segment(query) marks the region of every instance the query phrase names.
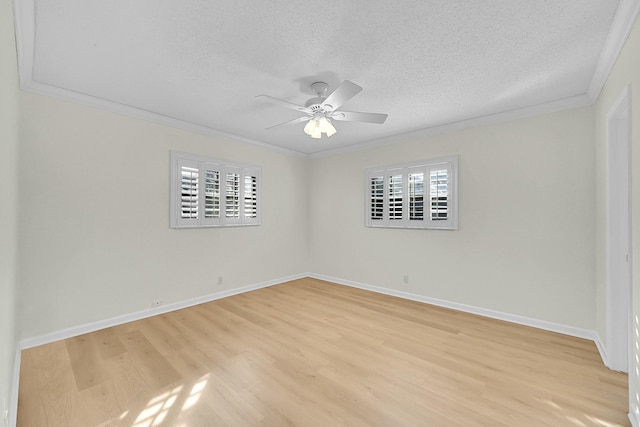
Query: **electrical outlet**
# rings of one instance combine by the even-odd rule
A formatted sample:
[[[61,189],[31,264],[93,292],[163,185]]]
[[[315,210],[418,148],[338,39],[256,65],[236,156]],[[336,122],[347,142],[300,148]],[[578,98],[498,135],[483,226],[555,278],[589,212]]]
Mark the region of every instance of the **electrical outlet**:
[[[218,285],[222,285],[223,283],[223,276],[218,276],[217,281]]]
[[[408,275],[404,275],[403,278],[403,283],[405,284],[409,284],[409,277]]]
[[[163,301],[158,299],[159,300],[152,300],[151,303],[151,307],[157,307],[162,305],[163,303]]]

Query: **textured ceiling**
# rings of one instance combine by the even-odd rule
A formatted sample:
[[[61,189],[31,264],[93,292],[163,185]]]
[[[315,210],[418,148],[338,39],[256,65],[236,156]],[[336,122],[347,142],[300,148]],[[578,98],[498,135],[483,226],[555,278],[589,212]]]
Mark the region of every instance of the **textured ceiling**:
[[[366,143],[432,127],[587,95],[618,8],[618,0],[481,0],[330,1],[147,0],[16,0],[22,85],[82,101],[157,119],[178,119],[182,125],[309,154]],[[387,113],[389,117],[384,125],[344,122],[336,122],[337,135],[315,141],[303,133],[304,123],[270,130],[264,128],[298,117],[298,112],[254,99],[256,95],[265,94],[299,104],[313,96],[308,84],[320,80],[329,83],[329,92],[344,80],[351,80],[365,89],[343,106],[345,110]]]

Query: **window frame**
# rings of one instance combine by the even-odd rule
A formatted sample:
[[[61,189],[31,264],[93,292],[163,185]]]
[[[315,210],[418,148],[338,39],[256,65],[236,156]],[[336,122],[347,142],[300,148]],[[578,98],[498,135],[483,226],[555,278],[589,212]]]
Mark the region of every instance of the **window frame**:
[[[458,156],[454,155],[415,162],[368,168],[365,171],[365,227],[376,228],[438,229],[445,230],[458,230]],[[433,218],[432,215],[431,172],[447,170],[446,193],[446,219]],[[396,214],[391,216],[391,195],[390,190],[391,178],[401,176],[402,189],[394,193],[394,205]],[[418,176],[422,173],[422,198],[420,207],[419,187],[417,183],[410,192],[410,176]],[[397,215],[397,207],[401,205],[401,216]],[[435,202],[439,207],[442,201],[438,198]],[[380,200],[382,200],[382,215],[380,215]],[[380,178],[382,178],[382,192],[380,193]],[[398,194],[402,195],[398,206]],[[414,182],[419,182],[419,178],[414,178]],[[374,184],[377,188],[374,194]],[[441,197],[436,194],[436,198]]]
[[[199,228],[241,226],[255,226],[261,224],[261,170],[259,166],[235,163],[179,151],[170,150],[170,228]],[[182,200],[182,166],[190,167],[198,170],[196,210],[196,218],[183,218],[181,214]],[[237,214],[227,218],[227,174],[238,173],[237,202]],[[217,183],[213,182],[213,194],[218,194],[217,211],[215,207],[216,199],[206,198],[209,182],[207,172],[211,172],[218,177]],[[247,188],[245,184],[247,178],[254,184],[250,186],[253,191],[247,194]],[[213,200],[213,210],[207,209],[209,205],[206,200]],[[217,212],[217,216],[207,217],[207,212]],[[252,201],[251,208],[247,210],[246,201]]]

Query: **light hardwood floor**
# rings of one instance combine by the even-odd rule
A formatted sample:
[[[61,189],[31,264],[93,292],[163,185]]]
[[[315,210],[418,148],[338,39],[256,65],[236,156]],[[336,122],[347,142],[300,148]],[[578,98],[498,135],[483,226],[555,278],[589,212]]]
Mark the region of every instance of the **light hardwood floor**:
[[[627,425],[627,376],[604,368],[593,342],[311,279],[302,279],[22,351],[20,379],[18,425],[23,427],[62,426],[440,426],[609,426]]]

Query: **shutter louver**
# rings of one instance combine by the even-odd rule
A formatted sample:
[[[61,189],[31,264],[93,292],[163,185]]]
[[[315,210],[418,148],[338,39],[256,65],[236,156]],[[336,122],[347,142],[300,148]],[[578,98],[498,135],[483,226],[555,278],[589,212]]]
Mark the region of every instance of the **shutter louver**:
[[[389,192],[388,201],[388,211],[390,220],[394,221],[403,219],[403,175],[392,175],[388,177],[388,188]]]
[[[244,215],[246,219],[252,219],[257,218],[257,177],[250,175],[244,175]]]
[[[226,189],[225,212],[226,218],[240,218],[240,174],[233,172],[226,172]]]
[[[384,176],[378,176],[370,178],[370,216],[369,216],[371,220],[379,221],[383,220],[384,216]]]
[[[180,169],[181,177],[181,197],[180,214],[183,219],[198,219],[198,208],[199,204],[198,202],[199,196],[198,192],[199,188],[199,173],[198,169],[186,166],[182,166]]]
[[[430,170],[430,217],[432,221],[445,221],[449,219],[448,212],[448,197],[449,193],[448,191],[449,179],[448,170],[446,169]]]
[[[423,171],[418,173],[410,173],[408,187],[409,193],[408,197],[409,201],[409,219],[413,221],[420,221],[424,220],[424,175]]]
[[[209,169],[205,169],[205,218],[211,219],[220,217],[220,172],[217,170]]]

